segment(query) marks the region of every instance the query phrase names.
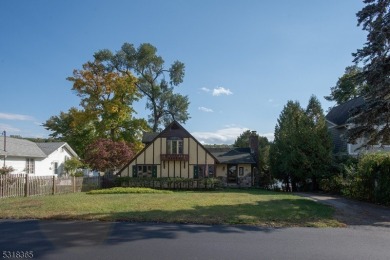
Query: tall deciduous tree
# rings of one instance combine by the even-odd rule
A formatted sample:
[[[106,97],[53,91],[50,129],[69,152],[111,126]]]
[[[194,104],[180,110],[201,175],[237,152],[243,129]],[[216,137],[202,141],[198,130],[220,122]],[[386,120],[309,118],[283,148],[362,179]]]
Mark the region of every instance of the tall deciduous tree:
[[[348,66],[345,70],[343,76],[338,79],[336,86],[331,88],[331,93],[329,96],[325,96],[325,99],[329,101],[336,101],[338,105],[344,103],[352,99],[362,95],[367,87],[364,81],[359,78],[360,73],[362,72],[362,68],[361,68],[356,65]]]
[[[184,123],[188,120],[189,116],[188,110],[189,102],[188,97],[174,92],[174,88],[183,82],[185,68],[184,63],[177,61],[174,62],[169,69],[164,68],[164,61],[162,57],[157,55],[157,48],[148,43],[141,44],[136,50],[132,44],[124,43],[120,51],[114,53],[106,49],[95,53],[94,57],[98,61],[104,62],[107,68],[112,71],[117,71],[127,74],[133,73],[139,78],[135,83],[138,89],[147,99],[146,108],[152,111],[148,120],[154,132],[158,130],[160,126],[169,124],[173,119],[179,122]]]
[[[120,72],[107,71],[105,66],[98,62],[88,62],[83,65],[83,70],[74,70],[73,76],[67,79],[73,83],[73,89],[81,99],[80,105],[82,109],[71,108],[67,113],[61,112],[59,116],[53,116],[44,124],[45,128],[52,131],[51,136],[57,138],[61,138],[75,148],[79,155],[83,156],[86,146],[98,138],[107,138],[114,141],[123,140],[135,144],[140,143],[142,131],[148,129],[146,120],[133,118],[132,102],[140,97],[135,86],[136,78],[128,74],[124,74]]]
[[[73,77],[66,78],[73,83],[73,89],[81,99],[80,105],[84,108],[84,113],[89,116],[94,123],[99,137],[108,137],[113,141],[123,139],[122,133],[125,127],[131,118],[133,112],[132,105],[133,101],[139,97],[135,86],[136,78],[131,75],[118,72],[107,71],[104,65],[98,62],[88,62],[83,65],[83,70],[74,70]]]
[[[379,144],[390,144],[390,58],[389,54],[390,48],[390,0],[364,0],[365,6],[362,10],[357,13],[358,22],[358,26],[362,26],[363,30],[367,31],[367,41],[362,49],[358,49],[354,55],[354,62],[358,63],[360,62],[364,64],[363,70],[359,75],[362,81],[366,82],[368,86],[364,96],[365,101],[365,105],[353,111],[350,121],[351,127],[347,132],[349,141],[353,142],[362,137],[367,141],[366,145]]]
[[[57,139],[67,142],[76,152],[80,157],[84,156],[86,146],[98,137],[95,128],[94,124],[87,115],[83,111],[76,108],[70,108],[68,112],[60,112],[60,114],[56,116],[52,116],[44,123],[44,127],[48,130],[51,131],[50,136]]]

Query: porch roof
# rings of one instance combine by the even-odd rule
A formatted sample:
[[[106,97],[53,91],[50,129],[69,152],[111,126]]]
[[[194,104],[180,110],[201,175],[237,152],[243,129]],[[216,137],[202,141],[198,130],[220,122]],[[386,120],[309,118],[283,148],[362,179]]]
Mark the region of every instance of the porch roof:
[[[250,148],[205,148],[213,155],[218,159],[219,163],[226,164],[254,164],[256,163],[251,153],[251,152]]]

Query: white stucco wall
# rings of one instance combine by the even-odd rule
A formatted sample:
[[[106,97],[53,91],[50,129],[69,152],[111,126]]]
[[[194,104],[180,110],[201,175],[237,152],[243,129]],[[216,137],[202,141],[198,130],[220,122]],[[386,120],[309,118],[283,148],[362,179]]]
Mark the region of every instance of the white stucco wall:
[[[70,159],[72,156],[67,149],[66,149],[62,147],[52,153],[47,157],[38,163],[36,163],[35,174],[36,175],[54,175],[55,171],[54,167],[56,162],[57,162],[58,168],[57,172],[58,172],[59,177],[60,176],[65,174],[64,167],[65,158],[66,158]]]
[[[9,156],[7,158],[6,157],[5,166],[9,167],[10,166],[14,169],[13,174],[17,174],[26,173],[25,171],[26,165],[26,158],[18,157],[13,157]],[[2,157],[0,162],[1,168],[4,164],[4,160]],[[41,160],[43,159],[35,159],[35,164]]]
[[[68,159],[73,157],[69,151],[65,148],[61,147],[55,151],[45,158],[34,158],[35,162],[35,171],[34,175],[39,176],[47,176],[54,175],[54,170],[55,162],[59,163],[58,164],[58,176],[65,174],[64,167],[65,158],[67,157]],[[26,165],[26,157],[6,157],[6,166],[12,166],[14,169],[13,174],[27,173],[25,172]],[[3,166],[3,157],[0,161],[0,166]]]

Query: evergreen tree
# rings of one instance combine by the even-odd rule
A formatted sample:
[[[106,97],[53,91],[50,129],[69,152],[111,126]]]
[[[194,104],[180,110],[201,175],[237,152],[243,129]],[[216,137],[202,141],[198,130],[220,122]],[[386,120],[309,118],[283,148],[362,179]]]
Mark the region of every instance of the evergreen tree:
[[[313,95],[310,99],[306,109],[307,123],[307,133],[305,137],[302,141],[306,141],[305,148],[306,148],[305,153],[308,159],[308,168],[306,169],[312,181],[312,190],[318,190],[318,186],[320,179],[328,177],[330,166],[332,162],[332,141],[326,124],[326,120],[319,100]]]
[[[317,191],[319,181],[327,176],[331,162],[331,150],[332,146],[330,137],[327,128],[324,114],[319,101],[314,95],[310,99],[306,110],[302,109],[298,102],[289,101],[279,116],[278,122],[275,128],[275,138],[270,150],[270,164],[271,172],[274,177],[284,182],[288,187],[290,183],[294,192],[299,186],[302,188],[310,188]],[[311,187],[307,187],[307,180],[311,180]]]
[[[297,183],[301,180],[306,179],[306,171],[308,163],[308,160],[304,152],[304,143],[301,141],[306,139],[305,135],[306,131],[305,127],[307,123],[305,112],[300,106],[299,102],[288,101],[281,113],[277,121],[274,134],[275,136],[274,141],[270,149],[270,166],[272,175],[283,182],[288,187],[292,186],[293,191],[297,190]]]
[[[365,6],[362,10],[357,13],[358,22],[358,26],[362,26],[363,30],[367,31],[367,41],[362,49],[358,49],[354,55],[354,62],[358,63],[360,62],[364,64],[363,71],[359,74],[360,82],[367,82],[368,88],[364,95],[365,103],[364,105],[352,111],[352,116],[350,119],[351,126],[347,133],[348,140],[352,143],[356,142],[360,138],[366,139],[366,145],[381,144],[390,144],[390,59],[389,55],[390,47],[390,0],[364,0]]]

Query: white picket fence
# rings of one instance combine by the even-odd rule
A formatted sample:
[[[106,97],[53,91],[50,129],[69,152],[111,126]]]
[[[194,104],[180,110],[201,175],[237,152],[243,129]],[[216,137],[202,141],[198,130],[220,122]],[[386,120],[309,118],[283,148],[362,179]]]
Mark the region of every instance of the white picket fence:
[[[4,175],[0,175],[0,198],[17,197],[23,197],[43,195],[51,195],[78,192],[101,188],[104,177],[96,176],[98,177],[67,177],[45,176],[35,176],[27,174],[8,174]]]

